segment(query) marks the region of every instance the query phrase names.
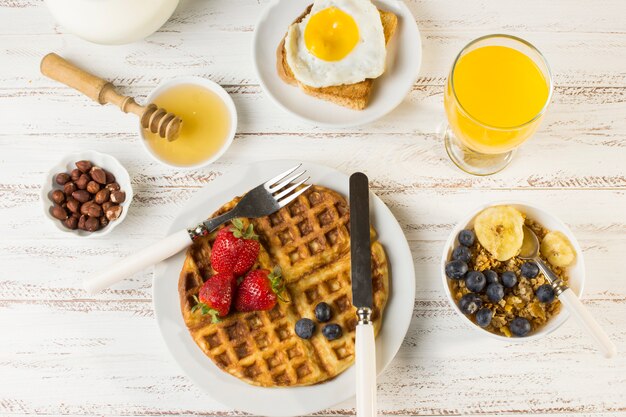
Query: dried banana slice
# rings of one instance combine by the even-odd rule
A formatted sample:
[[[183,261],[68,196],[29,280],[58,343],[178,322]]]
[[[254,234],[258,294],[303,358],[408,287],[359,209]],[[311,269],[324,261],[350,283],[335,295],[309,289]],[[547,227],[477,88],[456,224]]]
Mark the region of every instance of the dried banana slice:
[[[562,233],[558,231],[550,231],[543,239],[540,246],[540,253],[547,259],[549,263],[557,267],[566,267],[572,264],[576,257],[575,251],[567,237]]]
[[[494,206],[484,210],[474,219],[474,228],[478,239],[481,245],[492,254],[494,258],[500,261],[505,261],[517,255],[521,248],[523,240],[523,229],[524,219],[521,213],[511,206]]]

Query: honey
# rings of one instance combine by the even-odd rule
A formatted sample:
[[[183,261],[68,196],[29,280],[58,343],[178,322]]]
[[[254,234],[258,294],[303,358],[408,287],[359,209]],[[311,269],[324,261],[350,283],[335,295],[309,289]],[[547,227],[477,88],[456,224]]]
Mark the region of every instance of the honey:
[[[228,140],[231,129],[231,119],[228,107],[224,100],[211,90],[195,84],[180,84],[167,89],[157,96],[153,101],[158,106],[180,117],[183,122],[179,137],[171,142],[147,131],[144,136],[147,145],[158,158],[169,164],[180,166],[189,166],[201,163],[216,155]]]

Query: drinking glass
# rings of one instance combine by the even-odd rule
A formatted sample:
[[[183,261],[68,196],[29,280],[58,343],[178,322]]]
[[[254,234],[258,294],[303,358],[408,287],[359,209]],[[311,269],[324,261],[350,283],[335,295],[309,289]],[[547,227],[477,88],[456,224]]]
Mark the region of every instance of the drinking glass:
[[[456,57],[449,75],[444,95],[444,103],[448,124],[444,132],[444,141],[447,152],[452,161],[465,172],[475,175],[489,175],[500,171],[510,163],[516,148],[533,135],[538,128],[552,96],[553,84],[550,69],[544,57],[533,45],[522,39],[509,35],[495,34],[478,38],[466,45]]]

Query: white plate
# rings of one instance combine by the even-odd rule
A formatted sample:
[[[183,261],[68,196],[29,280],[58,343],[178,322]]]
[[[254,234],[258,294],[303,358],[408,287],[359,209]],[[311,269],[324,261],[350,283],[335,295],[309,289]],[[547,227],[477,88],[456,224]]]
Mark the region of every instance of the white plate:
[[[177,285],[179,275],[184,259],[184,252],[156,266],[153,282],[153,300],[157,321],[165,342],[171,354],[185,373],[210,396],[228,407],[258,415],[275,416],[289,416],[313,413],[348,399],[355,394],[355,368],[351,367],[336,378],[321,384],[307,387],[281,388],[265,388],[252,386],[219,369],[201,350],[194,342],[185,325],[180,310]],[[400,226],[390,211],[378,197],[371,195],[371,220],[379,235],[380,242],[384,245],[390,266],[390,297],[384,312],[384,322],[376,343],[378,373],[382,372],[398,351],[406,334],[413,312],[415,285],[415,276],[412,256],[408,244]],[[293,161],[274,161],[251,164],[247,169],[240,169],[218,178],[203,188],[187,203],[170,228],[170,233],[195,224],[205,219],[222,205],[236,196],[241,195],[260,183],[297,164]],[[303,166],[311,176],[310,182],[330,188],[346,196],[349,191],[348,176],[333,169],[306,162]]]
[[[275,0],[262,14],[255,29],[253,44],[253,58],[258,78],[264,90],[279,107],[303,120],[319,125],[333,127],[348,127],[366,124],[378,119],[391,111],[401,103],[412,88],[418,76],[422,55],[420,34],[415,19],[406,5],[401,0],[375,0],[374,4],[380,8],[395,13],[399,20],[397,29],[387,48],[386,72],[374,82],[374,88],[370,102],[364,110],[353,110],[307,95],[297,87],[287,84],[279,77],[276,67],[276,50],[288,28],[314,0]]]

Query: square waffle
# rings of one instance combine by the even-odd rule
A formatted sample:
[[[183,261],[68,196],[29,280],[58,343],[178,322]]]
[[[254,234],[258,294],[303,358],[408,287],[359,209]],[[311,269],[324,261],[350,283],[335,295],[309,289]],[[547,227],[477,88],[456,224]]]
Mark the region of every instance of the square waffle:
[[[179,280],[179,294],[182,313],[189,331],[196,343],[217,366],[245,382],[263,387],[312,385],[332,378],[347,369],[354,361],[354,350],[356,311],[351,301],[349,211],[346,199],[332,190],[319,186],[313,186],[289,205],[269,216],[256,219],[243,219],[245,224],[252,223],[261,243],[259,258],[253,268],[273,269],[277,264],[282,269],[288,303],[279,301],[273,310],[246,313],[232,312],[219,323],[211,323],[211,317],[190,312],[195,303],[193,296],[197,295],[203,283],[215,273],[210,266],[211,247],[217,232],[196,240],[188,250]],[[375,334],[379,331],[389,291],[389,277],[386,257],[382,246],[376,239],[376,233],[372,227],[372,270],[374,298],[373,322]],[[314,319],[314,306],[323,301],[331,305],[333,313],[330,323],[340,324],[344,334],[338,339],[329,342],[321,333],[322,322],[311,339],[303,340],[294,333],[295,323],[302,317]],[[238,203],[238,197],[221,208],[215,215],[228,211]]]

